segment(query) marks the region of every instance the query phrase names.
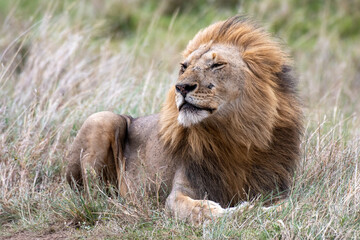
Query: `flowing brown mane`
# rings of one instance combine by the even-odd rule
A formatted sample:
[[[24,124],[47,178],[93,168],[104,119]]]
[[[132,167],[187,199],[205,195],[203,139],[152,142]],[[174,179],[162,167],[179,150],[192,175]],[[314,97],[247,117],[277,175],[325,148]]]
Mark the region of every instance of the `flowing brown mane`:
[[[207,197],[225,206],[262,193],[269,193],[276,190],[281,191],[288,191],[300,152],[299,147],[302,128],[302,113],[296,95],[296,82],[291,73],[291,63],[286,53],[282,51],[278,42],[274,40],[260,28],[245,19],[235,17],[225,21],[216,23],[199,32],[189,43],[183,54],[186,57],[201,46],[216,44],[232,45],[237,47],[246,66],[243,70],[245,78],[243,97],[230,105],[225,112],[186,129],[178,123],[177,118],[179,113],[175,103],[175,91],[173,87],[169,93],[160,115],[160,138],[175,162],[185,165],[187,178],[193,186],[197,186],[199,198]]]

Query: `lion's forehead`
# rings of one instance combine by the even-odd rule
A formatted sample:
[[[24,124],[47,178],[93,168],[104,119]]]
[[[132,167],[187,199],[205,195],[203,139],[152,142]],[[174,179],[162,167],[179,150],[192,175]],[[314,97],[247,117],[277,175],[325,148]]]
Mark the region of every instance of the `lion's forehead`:
[[[214,44],[212,45],[202,45],[197,49],[192,52],[184,61],[187,65],[191,65],[195,68],[202,68],[209,65],[215,61],[219,58],[228,62],[237,62],[242,63],[241,53],[238,47],[233,45],[225,44]]]

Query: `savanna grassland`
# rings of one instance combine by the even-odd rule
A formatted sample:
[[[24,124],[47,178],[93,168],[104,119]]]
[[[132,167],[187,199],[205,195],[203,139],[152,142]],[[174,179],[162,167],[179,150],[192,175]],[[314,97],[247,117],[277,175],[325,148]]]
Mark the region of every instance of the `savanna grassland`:
[[[288,0],[236,1],[204,0],[188,3],[184,1],[126,0],[74,0],[55,1],[37,0],[0,0],[0,239],[56,239],[60,238],[79,239],[184,239],[360,239],[360,0]],[[104,193],[101,185],[91,198],[87,199],[72,191],[64,179],[66,154],[83,121],[92,113],[104,110],[137,116],[158,112],[169,88],[176,81],[182,50],[198,30],[218,20],[222,20],[237,14],[250,16],[281,40],[293,57],[299,81],[299,91],[304,107],[305,131],[301,147],[303,154],[290,195],[281,208],[264,210],[261,199],[254,202],[255,207],[200,227],[194,227],[167,217],[162,204],[145,194],[139,201],[126,202],[115,194],[109,195]]]

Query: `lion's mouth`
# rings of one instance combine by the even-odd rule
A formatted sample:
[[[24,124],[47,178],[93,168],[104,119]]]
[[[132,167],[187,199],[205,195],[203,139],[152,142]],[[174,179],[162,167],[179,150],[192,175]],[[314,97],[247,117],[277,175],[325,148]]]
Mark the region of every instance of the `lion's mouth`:
[[[188,111],[195,112],[204,110],[209,112],[212,113],[215,109],[210,108],[202,107],[197,106],[185,101],[184,102],[184,103],[180,105],[179,110],[180,111]]]

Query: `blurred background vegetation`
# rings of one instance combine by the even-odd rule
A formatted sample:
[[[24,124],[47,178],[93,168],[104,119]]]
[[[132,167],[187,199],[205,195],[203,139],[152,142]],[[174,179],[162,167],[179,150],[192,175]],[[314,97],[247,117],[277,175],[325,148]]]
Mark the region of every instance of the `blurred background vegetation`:
[[[133,48],[134,53],[155,57],[157,52],[167,48],[173,56],[178,57],[182,50],[198,30],[214,22],[236,15],[248,16],[258,22],[285,43],[294,58],[299,74],[314,66],[313,58],[322,54],[333,67],[340,67],[330,60],[341,56],[343,61],[351,65],[351,78],[358,78],[360,48],[358,43],[360,39],[360,1],[354,0],[256,0],[252,1],[242,0],[200,0],[191,2],[176,0],[112,0],[108,1],[96,0],[80,0],[76,1],[68,0],[58,1],[36,0],[29,1],[25,0],[10,1],[2,0],[0,4],[0,20],[3,24],[3,32],[0,47],[2,49],[22,32],[29,31],[30,27],[44,20],[44,16],[50,18],[54,21],[66,14],[73,30],[80,29],[91,29],[90,37],[93,47],[99,47],[105,41],[110,42],[115,52],[125,48]],[[318,85],[300,81],[301,88],[305,90],[304,98],[326,94],[327,90]],[[351,81],[350,87],[344,99],[353,97],[353,89],[358,89],[359,81]],[[20,55],[25,52],[31,41],[29,38],[20,50]],[[326,81],[326,73],[319,72],[322,81]],[[148,47],[136,48],[140,45]],[[178,62],[180,58],[172,58]],[[299,77],[312,77],[303,75]],[[141,48],[141,53],[137,52]]]
[[[24,240],[46,235],[50,238],[76,236],[140,239],[166,239],[179,237],[215,239],[266,239],[270,238],[297,239],[343,239],[360,237],[360,159],[360,93],[360,0],[200,0],[196,1],[164,0],[0,0],[0,237],[16,236]],[[158,112],[169,88],[176,80],[182,51],[190,39],[201,29],[219,20],[226,19],[234,15],[249,16],[282,41],[293,58],[299,81],[299,93],[303,101],[306,130],[302,144],[303,156],[287,207],[281,211],[263,212],[259,207],[243,212],[230,221],[226,219],[198,229],[165,217],[162,206],[144,197],[141,203],[134,203],[136,211],[127,209],[120,198],[113,200],[103,195],[88,201],[73,193],[64,181],[65,155],[83,121],[92,113],[103,110],[139,116]]]
[[[2,22],[9,17],[15,17],[31,24],[37,19],[41,19],[50,9],[53,15],[60,14],[66,12],[72,16],[75,23],[79,24],[77,17],[85,18],[88,24],[102,24],[104,32],[100,36],[108,34],[117,37],[128,37],[149,26],[155,18],[159,18],[161,30],[167,32],[174,18],[181,18],[172,24],[179,31],[184,31],[190,26],[195,29],[188,34],[192,36],[196,29],[206,26],[215,21],[237,14],[249,16],[265,25],[273,32],[279,34],[286,33],[288,43],[292,45],[311,45],[312,41],[304,43],[305,39],[313,40],[320,34],[325,32],[332,33],[342,40],[354,40],[359,36],[360,30],[358,26],[360,19],[360,2],[356,0],[289,0],[285,1],[275,0],[256,0],[252,1],[240,0],[201,0],[190,2],[179,0],[122,0],[114,1],[89,0],[77,1],[68,0],[58,1],[32,0],[33,1],[21,0],[13,1],[1,0],[0,5],[0,18]]]

